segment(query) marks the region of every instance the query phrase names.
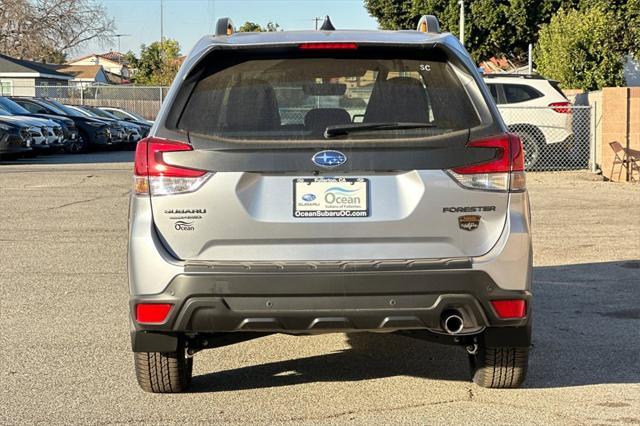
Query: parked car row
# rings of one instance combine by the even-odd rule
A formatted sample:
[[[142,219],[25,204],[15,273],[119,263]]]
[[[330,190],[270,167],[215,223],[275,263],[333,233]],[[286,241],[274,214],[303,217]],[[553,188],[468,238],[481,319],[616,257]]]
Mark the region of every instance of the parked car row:
[[[81,105],[68,105],[49,98],[9,97],[0,96],[0,155],[9,158],[16,158],[20,156],[31,156],[63,150],[69,153],[85,152],[93,148],[111,146],[133,149],[138,141],[148,134],[153,123],[130,112],[118,108]]]

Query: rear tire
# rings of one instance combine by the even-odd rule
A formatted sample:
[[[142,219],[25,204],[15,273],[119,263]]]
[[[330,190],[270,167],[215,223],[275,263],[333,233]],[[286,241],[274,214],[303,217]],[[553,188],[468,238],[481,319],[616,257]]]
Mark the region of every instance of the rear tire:
[[[135,352],[134,354],[136,377],[139,385],[144,391],[154,393],[178,393],[186,391],[189,387],[191,383],[192,375],[193,359],[186,357],[185,347],[182,343],[178,348],[177,352],[168,353],[154,352]]]
[[[528,360],[529,348],[519,347],[488,347],[480,345],[475,355],[470,355],[470,357],[473,380],[477,385],[487,388],[517,388],[521,386],[525,379],[528,366]]]
[[[524,155],[524,162],[525,170],[535,170],[536,166],[540,166],[542,155],[543,157],[544,146],[544,142],[533,133],[525,130],[518,132],[518,135],[521,139],[523,145]]]

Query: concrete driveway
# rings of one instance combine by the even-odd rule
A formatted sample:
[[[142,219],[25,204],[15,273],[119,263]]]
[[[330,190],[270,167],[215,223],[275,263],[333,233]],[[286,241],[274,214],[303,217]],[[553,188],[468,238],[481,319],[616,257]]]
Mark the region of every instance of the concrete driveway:
[[[530,173],[529,182],[533,207],[535,257],[534,288],[534,340],[529,377],[523,390],[485,390],[470,383],[466,355],[462,349],[433,345],[396,335],[338,334],[310,337],[272,336],[196,354],[193,393],[178,395],[153,395],[142,392],[136,384],[129,345],[126,264],[127,199],[131,184],[131,152],[52,157],[0,165],[0,333],[0,423],[192,423],[197,422],[268,423],[401,423],[640,424],[640,186],[599,182],[586,173]]]

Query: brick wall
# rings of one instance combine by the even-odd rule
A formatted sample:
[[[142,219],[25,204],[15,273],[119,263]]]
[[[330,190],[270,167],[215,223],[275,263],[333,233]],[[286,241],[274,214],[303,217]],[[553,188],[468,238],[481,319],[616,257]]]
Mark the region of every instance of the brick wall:
[[[627,172],[624,168],[620,174],[620,165],[613,165],[615,154],[609,144],[615,140],[625,147],[640,151],[640,87],[603,88],[602,93],[602,144],[598,147],[601,151],[601,161],[600,166],[605,177],[614,181],[627,181],[631,179]],[[633,177],[636,181],[640,179],[639,173],[635,172]]]

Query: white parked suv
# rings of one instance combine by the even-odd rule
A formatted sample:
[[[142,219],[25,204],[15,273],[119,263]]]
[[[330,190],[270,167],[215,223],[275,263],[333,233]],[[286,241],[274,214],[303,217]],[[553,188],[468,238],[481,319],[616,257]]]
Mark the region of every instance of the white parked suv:
[[[572,123],[572,106],[561,90],[557,82],[545,79],[537,75],[507,74],[485,74],[484,78],[503,118],[509,129],[520,136],[525,150],[525,169],[532,169],[539,168],[550,147],[560,147],[566,151],[570,149],[573,142]]]

